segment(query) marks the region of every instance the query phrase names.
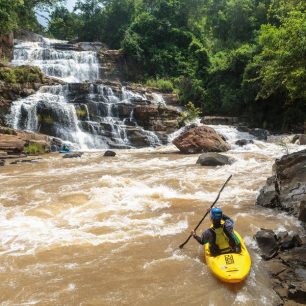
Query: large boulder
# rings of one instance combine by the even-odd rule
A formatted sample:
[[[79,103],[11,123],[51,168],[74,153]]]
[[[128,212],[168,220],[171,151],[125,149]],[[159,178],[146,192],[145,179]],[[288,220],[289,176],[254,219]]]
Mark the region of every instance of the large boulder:
[[[299,141],[300,145],[306,145],[306,134],[301,134],[299,137]]]
[[[206,126],[197,126],[199,127],[192,128],[188,130],[173,140],[173,144],[183,153],[187,154],[207,152],[222,152],[229,151],[230,147],[213,128]]]
[[[265,259],[270,259],[274,257],[277,253],[279,248],[278,245],[277,241],[277,237],[273,231],[271,230],[262,229],[256,233],[254,237],[259,247],[262,252],[262,257]]]
[[[256,204],[266,207],[275,208],[275,207],[293,214],[301,219],[305,218],[303,207],[304,207],[302,203],[306,200],[306,149],[301,151],[286,155],[281,158],[276,160],[273,166],[273,176],[268,179],[266,185],[261,190],[256,202]]]
[[[210,152],[208,153],[204,153],[200,155],[196,163],[201,165],[204,166],[220,166],[228,164],[231,164],[231,162],[230,158],[224,155],[218,153]]]
[[[301,305],[296,303],[300,303],[305,304],[306,298],[306,277],[305,273],[306,259],[306,246],[298,235],[289,235],[288,232],[281,232],[276,235],[272,230],[265,230],[263,229],[256,233],[255,237],[259,247],[263,253],[262,257],[268,261],[261,263],[270,276],[274,291],[277,293],[282,301],[279,305],[283,305],[285,301],[285,305]]]

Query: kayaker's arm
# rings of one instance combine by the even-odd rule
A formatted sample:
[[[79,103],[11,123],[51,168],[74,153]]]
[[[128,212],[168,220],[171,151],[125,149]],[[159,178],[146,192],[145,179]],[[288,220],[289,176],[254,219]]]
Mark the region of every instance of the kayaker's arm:
[[[201,237],[197,235],[195,231],[192,231],[191,234],[198,242],[199,243],[202,245],[203,245],[209,242],[209,237],[211,234],[209,230],[206,230],[201,236]]]

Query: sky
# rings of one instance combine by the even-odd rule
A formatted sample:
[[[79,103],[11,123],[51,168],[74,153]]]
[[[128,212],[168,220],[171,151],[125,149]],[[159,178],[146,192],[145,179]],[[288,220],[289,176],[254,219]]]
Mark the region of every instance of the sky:
[[[67,7],[69,11],[72,11],[77,0],[66,0],[66,2],[63,2],[62,5]],[[37,16],[37,19],[42,25],[46,27],[47,26],[47,22],[46,19],[43,18],[39,16]],[[44,16],[48,17],[48,14],[44,12],[38,12]]]
[[[67,4],[66,5],[69,10],[72,11],[75,4],[77,0],[67,0]]]

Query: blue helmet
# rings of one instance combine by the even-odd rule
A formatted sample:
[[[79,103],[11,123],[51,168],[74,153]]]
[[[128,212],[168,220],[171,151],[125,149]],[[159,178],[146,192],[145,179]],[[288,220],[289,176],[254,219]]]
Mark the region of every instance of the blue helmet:
[[[222,214],[223,216],[222,210],[219,208],[212,208],[210,212],[210,216],[212,220],[221,220],[222,218]]]

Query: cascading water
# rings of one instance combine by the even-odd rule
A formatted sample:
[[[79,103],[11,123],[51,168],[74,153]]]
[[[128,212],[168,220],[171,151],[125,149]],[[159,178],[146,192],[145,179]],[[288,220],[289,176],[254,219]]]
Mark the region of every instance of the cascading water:
[[[57,50],[56,45],[52,40],[43,38],[42,42],[21,42],[16,44],[14,48],[14,56],[12,64],[17,65],[29,65],[38,66],[43,71],[45,75],[58,78],[69,83],[75,82],[94,81],[99,78],[99,64],[96,52],[90,51]]]
[[[14,58],[12,62],[15,65],[34,65],[41,68],[45,75],[57,78],[67,83],[67,85],[47,86],[43,87],[34,95],[14,102],[7,120],[8,124],[14,128],[39,132],[58,137],[75,144],[82,149],[115,147],[126,148],[133,147],[137,138],[139,145],[139,138],[144,139],[139,146],[155,146],[160,144],[160,140],[153,132],[144,130],[131,116],[135,105],[148,103],[146,97],[122,87],[120,92],[114,93],[111,87],[101,84],[81,83],[85,81],[94,82],[99,79],[99,65],[96,52],[88,51],[64,50],[70,48],[63,42],[42,38],[40,42],[25,42],[21,41],[16,44],[14,50]],[[151,103],[165,104],[161,95],[153,94]],[[125,105],[127,110],[122,111]]]

